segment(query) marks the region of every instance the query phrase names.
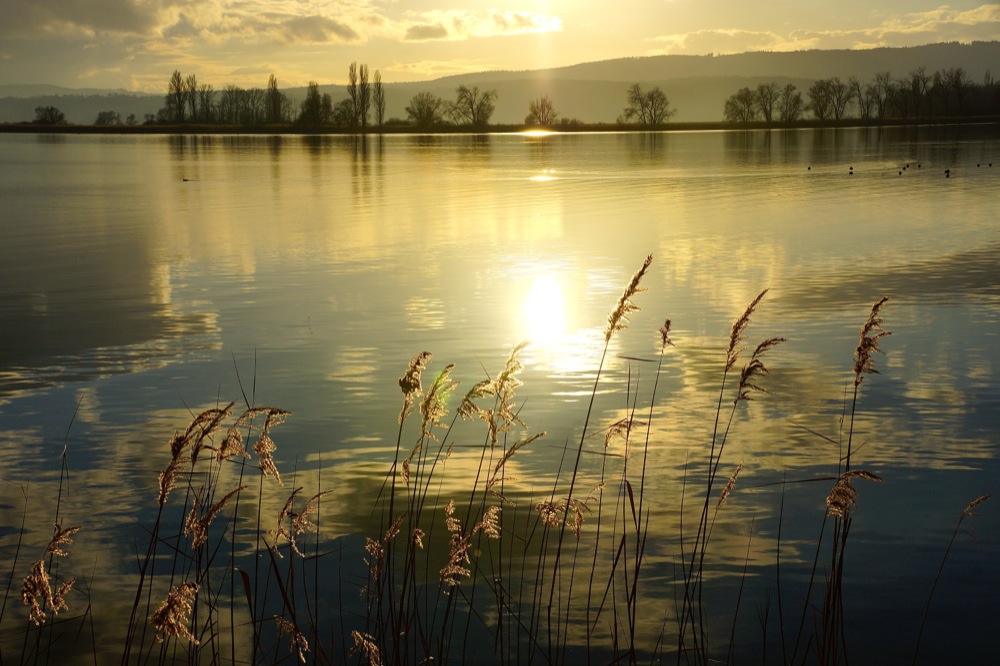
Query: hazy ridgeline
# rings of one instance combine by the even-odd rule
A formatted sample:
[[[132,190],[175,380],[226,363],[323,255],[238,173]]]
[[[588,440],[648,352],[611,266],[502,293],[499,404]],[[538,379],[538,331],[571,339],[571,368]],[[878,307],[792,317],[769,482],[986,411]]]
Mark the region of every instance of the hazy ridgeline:
[[[676,111],[675,122],[746,121],[746,108],[731,118],[726,103],[735,92],[764,85],[794,86],[803,99],[801,118],[834,119],[835,114],[823,101],[825,93],[812,99],[808,93],[815,83],[837,78],[854,97],[841,112],[847,118],[874,120],[957,117],[966,118],[998,113],[997,85],[993,82],[1000,42],[977,42],[971,44],[945,43],[918,47],[694,56],[659,56],[588,63],[555,69],[520,72],[482,72],[421,82],[385,83],[384,120],[395,126],[413,121],[406,110],[418,94],[453,101],[457,87],[496,92],[493,124],[523,124],[532,102],[546,97],[551,100],[560,120],[591,124],[615,124],[627,105],[627,89],[634,84],[663,90]],[[58,107],[70,123],[111,125],[150,122],[176,123],[180,118],[170,90],[180,88],[187,107],[183,122],[254,126],[291,124],[302,116],[302,105],[311,95],[310,88],[281,86],[279,99],[264,79],[256,86],[237,86],[224,81],[206,81],[188,71],[176,82],[164,71],[164,95],[131,94],[120,91],[78,91],[40,86],[0,86],[0,122],[27,122],[36,117],[35,108]],[[316,85],[316,104],[329,95],[329,115],[321,126],[343,130],[356,129],[357,91],[362,82],[359,68],[355,66],[353,84],[348,65],[344,63],[347,85]],[[752,111],[763,122],[766,114],[753,102]],[[373,87],[377,64],[373,64],[368,83]],[[369,129],[380,127],[373,111]],[[853,78],[858,84],[855,91],[848,88]],[[376,99],[367,100],[374,110]]]

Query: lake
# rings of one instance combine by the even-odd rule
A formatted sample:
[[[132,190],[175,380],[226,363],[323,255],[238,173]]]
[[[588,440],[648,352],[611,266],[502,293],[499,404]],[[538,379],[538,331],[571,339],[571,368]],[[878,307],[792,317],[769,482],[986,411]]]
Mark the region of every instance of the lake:
[[[1000,445],[1000,126],[972,125],[820,130],[636,133],[343,136],[146,136],[0,135],[0,543],[9,597],[0,620],[1,652],[89,662],[119,660],[143,557],[157,516],[157,477],[171,459],[169,440],[203,410],[235,402],[233,420],[251,403],[292,412],[272,433],[284,487],[252,477],[234,521],[243,536],[269,529],[292,489],[324,494],[318,532],[302,535],[312,594],[325,600],[311,655],[345,656],[352,630],[376,634],[357,592],[370,572],[364,540],[385,534],[387,475],[419,439],[419,411],[400,429],[400,379],[417,353],[432,351],[422,389],[450,363],[456,388],[445,423],[474,384],[499,375],[513,347],[526,340],[508,442],[547,431],[511,457],[505,478],[505,526],[523,545],[504,544],[502,564],[470,593],[442,595],[436,575],[447,552],[444,507],[449,498],[472,506],[486,438],[476,420],[436,431],[453,453],[427,488],[426,522],[437,521],[440,546],[428,549],[423,603],[464,598],[470,608],[450,635],[452,658],[571,662],[584,653],[603,664],[632,643],[640,660],[727,660],[774,663],[815,656],[834,520],[823,515],[851,436],[851,466],[880,476],[882,484],[860,478],[843,567],[842,649],[855,664],[910,661],[918,645],[920,663],[991,663],[998,652],[1000,513],[994,499],[963,515],[972,499],[997,491]],[[725,432],[739,374],[758,341],[787,338],[767,353],[760,391],[736,404],[712,498],[742,461],[734,490],[714,519],[699,599],[697,651],[676,657],[684,582],[705,491],[699,491],[719,409]],[[81,526],[57,571],[78,580],[56,622],[35,630],[18,598],[22,580],[44,549],[55,524]],[[495,602],[502,583],[524,585],[551,549],[574,551],[558,575],[581,580],[575,593],[557,585],[566,613],[541,622],[545,597],[529,590],[513,604]],[[589,561],[614,560],[640,480],[645,521],[635,618],[628,620],[629,586]],[[582,534],[532,541],[537,502],[569,493],[584,506]],[[852,410],[859,330],[882,295],[885,336]],[[271,565],[259,541],[230,538],[220,520],[216,538],[234,558],[220,568],[252,572],[253,586]],[[625,329],[612,335],[602,364],[608,316],[648,254],[653,255]],[[721,402],[720,389],[732,324],[765,288]],[[170,555],[166,537],[154,559],[153,597],[162,597],[192,561]],[[233,598],[232,637],[252,630],[243,587],[216,574],[221,597]],[[628,447],[604,433],[631,414],[635,419]],[[483,567],[494,551],[477,545],[466,566]],[[178,488],[169,498],[179,515],[193,496]],[[259,639],[271,661],[276,637],[268,626]],[[228,645],[224,659],[262,657]],[[667,318],[672,345],[663,346],[658,330]],[[272,589],[267,613],[283,612]],[[588,630],[573,624],[585,612]]]

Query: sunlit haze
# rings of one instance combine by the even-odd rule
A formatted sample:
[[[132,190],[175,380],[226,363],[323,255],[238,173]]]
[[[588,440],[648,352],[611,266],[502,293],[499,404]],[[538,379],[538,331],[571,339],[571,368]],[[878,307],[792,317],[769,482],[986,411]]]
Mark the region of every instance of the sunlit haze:
[[[874,4],[861,0],[748,3],[738,0],[625,0],[611,4],[592,0],[517,0],[513,2],[425,0],[204,0],[97,0],[85,3],[74,0],[4,0],[0,32],[0,83],[44,83],[79,88],[115,88],[159,92],[174,69],[191,72],[219,87],[228,84],[262,86],[272,72],[283,86],[301,86],[314,79],[324,85],[344,82],[349,62],[357,61],[379,70],[386,83],[423,80],[467,72],[540,69],[615,58],[664,54],[694,54],[910,46],[947,41],[965,42],[1000,39],[1000,5],[982,0],[956,0],[945,6],[938,0],[894,0]]]

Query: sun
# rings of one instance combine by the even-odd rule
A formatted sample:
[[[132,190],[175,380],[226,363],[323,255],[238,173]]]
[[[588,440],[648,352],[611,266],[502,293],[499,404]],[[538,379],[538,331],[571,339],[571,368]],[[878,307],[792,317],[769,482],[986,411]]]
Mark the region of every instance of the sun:
[[[561,285],[557,279],[547,274],[543,274],[536,277],[525,298],[523,311],[529,340],[536,344],[552,343],[565,334],[566,325],[565,306],[565,299]]]

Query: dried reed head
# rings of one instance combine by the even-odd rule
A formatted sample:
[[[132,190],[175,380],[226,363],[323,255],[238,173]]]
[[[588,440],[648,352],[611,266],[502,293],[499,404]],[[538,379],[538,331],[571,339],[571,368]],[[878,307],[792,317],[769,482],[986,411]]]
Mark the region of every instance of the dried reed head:
[[[402,391],[404,398],[404,402],[399,417],[399,422],[402,423],[411,410],[413,402],[422,393],[421,380],[421,374],[429,362],[432,356],[430,352],[425,351],[412,358],[406,371],[403,376],[399,378],[398,383]]]
[[[21,594],[23,603],[29,607],[29,620],[39,626],[46,622],[46,608],[54,615],[63,610],[69,610],[65,598],[76,582],[76,578],[72,578],[53,590],[51,575],[45,570],[44,559],[40,559],[33,564],[30,574],[23,580]],[[56,524],[53,529],[53,534],[43,554],[66,558],[70,554],[62,548],[74,543],[72,536],[82,529],[78,526],[63,528]]]
[[[63,610],[69,610],[65,598],[76,582],[76,578],[72,578],[54,590],[52,586],[52,578],[45,569],[44,560],[40,559],[33,564],[31,571],[23,581],[21,593],[22,602],[29,607],[29,620],[37,626],[44,624],[47,618],[46,609],[54,616]]]
[[[742,400],[748,401],[752,399],[752,391],[767,393],[767,390],[757,383],[760,379],[769,374],[769,370],[763,365],[762,357],[770,350],[787,339],[777,337],[764,340],[757,346],[752,354],[751,359],[742,369],[738,387],[737,396],[734,400],[734,404]]]
[[[490,446],[497,446],[499,433],[508,432],[515,424],[527,428],[526,424],[519,418],[515,401],[515,391],[523,384],[518,376],[524,368],[519,356],[528,343],[522,341],[511,350],[503,369],[496,378],[485,380],[473,386],[463,399],[457,411],[462,418],[468,419],[476,416],[487,423]],[[482,408],[476,405],[475,401],[489,397],[495,398],[493,408]]]
[[[633,427],[643,427],[647,425],[647,422],[636,420],[630,417],[626,417],[619,420],[612,424],[607,430],[604,443],[605,449],[609,448],[611,441],[615,439],[621,439],[627,442],[630,434]]]
[[[648,255],[642,266],[632,277],[622,294],[615,309],[609,315],[605,331],[605,344],[609,343],[613,335],[627,326],[629,314],[640,309],[630,300],[638,293],[645,290],[639,286],[642,279],[652,262],[652,255]]]
[[[284,422],[291,412],[277,408],[257,408],[265,412],[265,421],[260,434],[252,449],[258,457],[258,465],[264,477],[271,476],[283,487],[283,482],[274,461],[273,454],[276,450],[276,446],[270,436],[270,432],[273,427]]]
[[[750,322],[750,317],[756,310],[760,302],[769,290],[765,288],[748,306],[738,319],[734,323],[731,330],[730,341],[727,350],[727,359],[725,369],[727,372],[734,367],[742,350],[742,342],[745,331]]]
[[[962,518],[975,516],[974,509],[984,502],[991,498],[991,494],[987,494],[981,496],[970,502],[962,512]]]
[[[828,516],[840,518],[847,516],[854,507],[858,497],[858,493],[851,483],[852,479],[859,478],[882,483],[882,478],[865,470],[850,470],[841,475],[826,500]]]
[[[209,438],[221,427],[221,423],[231,414],[231,409],[234,403],[232,402],[224,408],[217,408],[209,409],[196,416],[189,426],[184,437],[191,442],[191,460],[192,464],[196,462],[199,454],[205,444],[205,440]]]
[[[351,634],[354,645],[349,652],[349,655],[360,654],[363,658],[367,660],[367,666],[383,666],[383,662],[380,651],[374,639],[371,635],[352,630]]]
[[[891,335],[891,331],[886,331],[881,328],[882,323],[881,310],[888,300],[889,296],[884,296],[873,304],[869,316],[861,330],[859,344],[856,350],[854,367],[855,377],[854,386],[862,384],[864,374],[877,374],[873,354],[882,351],[879,347],[879,341],[884,337]]]
[[[717,508],[721,508],[726,502],[729,496],[735,488],[737,479],[743,467],[743,461],[741,461],[733,473],[720,493],[719,499],[717,504]]]
[[[455,512],[454,500],[450,500],[445,508],[446,528],[451,533],[448,560],[444,567],[440,570],[439,577],[440,583],[445,586],[444,593],[449,594],[448,588],[459,585],[460,579],[471,575],[471,570],[464,565],[470,563],[468,552],[470,545],[469,538],[463,534],[461,521],[454,516]]]
[[[674,343],[670,340],[669,335],[671,328],[671,319],[666,319],[664,324],[658,331],[661,337],[661,351],[665,350],[666,346],[674,346]]]
[[[184,536],[192,536],[192,547],[197,548],[208,541],[208,529],[211,523],[215,518],[236,495],[249,486],[242,485],[226,494],[221,500],[210,506],[203,512],[198,511],[202,508],[201,496],[196,493],[194,504],[185,521]]]
[[[274,550],[281,557],[277,549],[279,539],[283,537],[288,541],[291,549],[301,557],[306,557],[297,544],[297,538],[303,534],[316,531],[316,527],[309,519],[310,514],[317,513],[321,497],[333,491],[324,491],[316,494],[307,500],[305,507],[299,512],[294,511],[294,503],[298,494],[303,490],[300,486],[290,494],[278,516],[276,529],[267,531],[275,539]]]
[[[61,528],[58,524],[53,527],[53,536],[45,549],[45,554],[51,554],[63,557],[68,557],[68,553],[61,548],[62,546],[74,544],[72,537],[81,529],[80,525],[66,528]]]
[[[182,638],[197,646],[199,642],[188,627],[190,615],[199,587],[196,583],[184,582],[177,586],[173,586],[165,599],[149,618],[149,622],[156,632],[156,641],[162,643],[167,637]]]
[[[309,651],[309,645],[307,640],[295,624],[280,616],[274,616],[273,619],[277,627],[279,641],[285,635],[290,636],[289,645],[289,654],[296,655],[298,659],[301,663],[306,663],[306,658],[305,654]]]
[[[451,379],[451,373],[454,368],[454,364],[448,364],[438,375],[420,404],[421,422],[421,430],[425,437],[437,441],[432,429],[440,425],[441,421],[447,414],[447,400],[459,383]]]

